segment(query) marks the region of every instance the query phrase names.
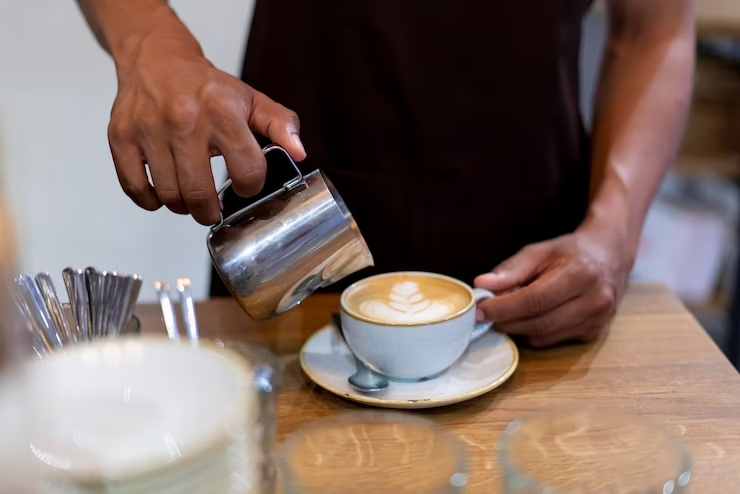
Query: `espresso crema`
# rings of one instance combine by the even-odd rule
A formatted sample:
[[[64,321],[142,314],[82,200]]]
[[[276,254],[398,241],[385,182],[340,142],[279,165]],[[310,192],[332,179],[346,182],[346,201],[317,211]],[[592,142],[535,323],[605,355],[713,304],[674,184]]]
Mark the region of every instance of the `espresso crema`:
[[[471,303],[472,297],[470,291],[461,284],[443,277],[431,275],[407,273],[401,273],[397,275],[383,276],[371,278],[359,282],[349,289],[343,298],[346,309],[358,316],[378,323],[403,325],[432,323],[448,319],[464,311]]]

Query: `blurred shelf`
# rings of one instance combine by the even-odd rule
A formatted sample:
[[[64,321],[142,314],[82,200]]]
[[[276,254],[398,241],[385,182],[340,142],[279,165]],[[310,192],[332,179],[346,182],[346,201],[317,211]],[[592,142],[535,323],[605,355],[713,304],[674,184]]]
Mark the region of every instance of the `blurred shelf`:
[[[730,313],[731,303],[724,297],[717,296],[714,298],[700,303],[683,301],[686,307],[695,317],[700,318],[711,317],[715,316],[726,317]]]
[[[734,182],[740,180],[740,156],[736,155],[694,156],[683,155],[678,157],[673,167],[673,171],[684,177],[700,177],[713,176]]]
[[[723,36],[736,37],[740,38],[740,2],[737,0],[696,0],[695,9],[696,7],[697,31],[699,36]]]

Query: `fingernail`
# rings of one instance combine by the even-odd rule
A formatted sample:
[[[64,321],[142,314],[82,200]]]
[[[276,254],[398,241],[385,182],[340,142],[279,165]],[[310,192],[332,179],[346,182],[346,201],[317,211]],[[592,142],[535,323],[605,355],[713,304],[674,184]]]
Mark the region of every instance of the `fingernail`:
[[[476,322],[481,322],[486,320],[484,312],[480,309],[476,309]]]
[[[477,276],[474,282],[475,286],[480,287],[480,285],[488,285],[497,281],[498,281],[498,276],[494,273],[488,273]]]
[[[302,142],[299,135],[296,133],[291,133],[291,139],[294,145],[300,149],[305,155],[307,153],[306,152]]]

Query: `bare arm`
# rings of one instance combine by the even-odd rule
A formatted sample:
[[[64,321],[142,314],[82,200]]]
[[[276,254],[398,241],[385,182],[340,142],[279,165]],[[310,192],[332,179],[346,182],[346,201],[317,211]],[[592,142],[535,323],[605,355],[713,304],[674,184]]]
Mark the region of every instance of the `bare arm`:
[[[101,47],[105,50],[110,53],[110,48],[101,25],[94,12],[93,7],[94,0],[78,0],[77,2],[90,28]]]
[[[168,23],[182,25],[168,6],[167,0],[76,0],[87,22],[102,48],[112,55],[119,54],[124,57],[126,45],[139,38],[159,19],[168,18]],[[163,30],[168,30],[168,25],[162,25]]]
[[[592,176],[592,197],[589,218],[586,223],[603,223],[620,230],[626,237],[631,256],[635,255],[646,214],[663,178],[673,161],[682,137],[692,89],[695,58],[694,0],[610,0],[610,18],[609,35],[597,97]]]
[[[593,340],[613,316],[627,284],[648,209],[666,172],[674,159],[683,131],[692,88],[695,51],[693,0],[610,0],[611,14],[608,45],[598,92],[592,172],[591,199],[586,220],[574,233],[529,246],[476,280],[476,286],[502,294],[479,305],[485,317],[496,322],[498,330],[528,337],[534,346],[546,346],[570,339]]]
[[[108,135],[113,159],[122,189],[142,209],[155,210],[164,205],[177,214],[190,214],[205,226],[219,221],[220,207],[210,165],[211,154],[223,155],[235,191],[246,198],[259,192],[265,180],[265,161],[253,131],[267,137],[284,148],[298,161],[306,157],[299,136],[299,121],[294,113],[238,79],[217,69],[206,59],[198,42],[164,0],[77,0],[89,24],[102,47],[114,57],[118,78],[118,94],[112,109]],[[153,185],[148,182],[145,164],[150,168]]]

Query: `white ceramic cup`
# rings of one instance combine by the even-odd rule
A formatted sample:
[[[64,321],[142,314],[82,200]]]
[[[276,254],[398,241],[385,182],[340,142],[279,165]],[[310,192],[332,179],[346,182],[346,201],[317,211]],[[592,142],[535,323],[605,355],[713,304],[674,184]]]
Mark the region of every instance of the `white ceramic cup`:
[[[472,342],[487,332],[492,326],[492,322],[476,322],[476,305],[495,296],[490,291],[472,288],[459,280],[439,274],[423,272],[395,272],[370,277],[359,281],[346,289],[341,296],[341,323],[345,338],[354,355],[375,371],[391,379],[405,381],[419,381],[434,377],[444,372],[461,357]],[[353,289],[360,285],[384,277],[400,277],[404,276],[442,279],[462,287],[469,295],[468,303],[459,310],[433,321],[415,324],[407,323],[385,323],[365,317],[347,306],[347,298]]]

